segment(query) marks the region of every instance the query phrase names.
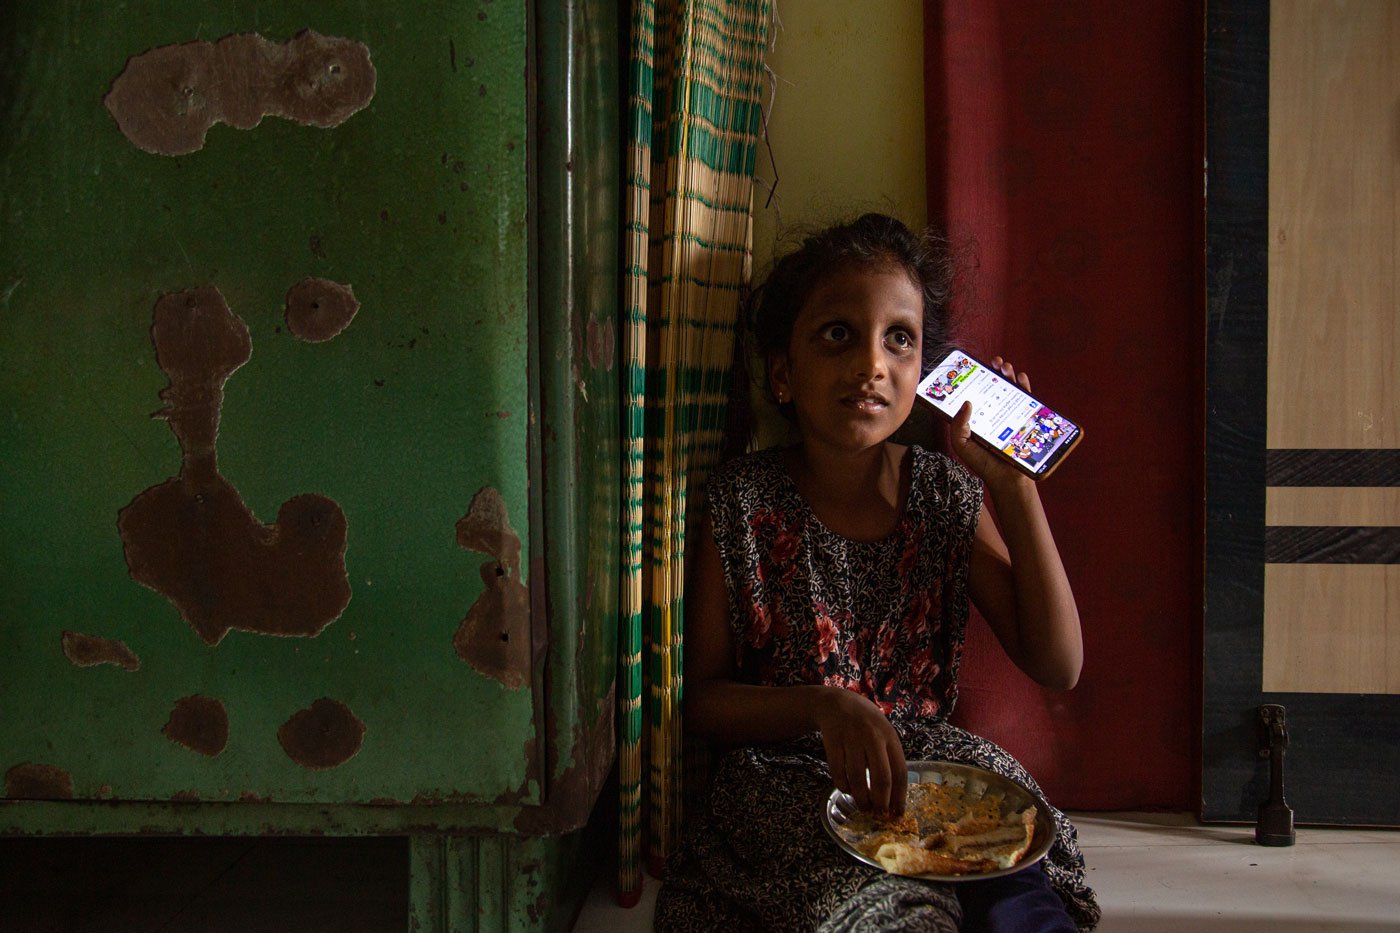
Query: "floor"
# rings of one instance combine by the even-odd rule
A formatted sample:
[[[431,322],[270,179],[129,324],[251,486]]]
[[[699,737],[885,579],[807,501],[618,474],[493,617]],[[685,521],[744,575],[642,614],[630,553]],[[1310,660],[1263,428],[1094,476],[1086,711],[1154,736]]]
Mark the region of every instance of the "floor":
[[[351,933],[405,930],[407,910],[407,845],[404,839],[98,839],[54,840],[11,838],[0,840],[0,931],[79,933],[83,931],[200,931],[279,931]],[[1298,933],[1344,931],[1400,933],[1400,830],[1299,829],[1295,847],[1267,848],[1254,844],[1252,827],[1201,826],[1184,814],[1075,814],[1090,874],[1105,913],[1100,933]],[[629,910],[615,906],[611,871],[605,868],[575,924],[574,933],[636,933],[650,929],[657,884],[649,879],[641,904]]]
[[[1353,933],[1400,933],[1400,830],[1322,829],[1299,828],[1296,845],[1277,849],[1255,844],[1252,827],[1202,826],[1185,814],[1073,814],[1088,867],[1090,884],[1097,890],[1104,913],[1099,933],[1303,933],[1342,931]],[[606,884],[594,889],[573,933],[626,933],[649,930],[657,884],[649,879],[641,904],[629,911],[616,906]]]

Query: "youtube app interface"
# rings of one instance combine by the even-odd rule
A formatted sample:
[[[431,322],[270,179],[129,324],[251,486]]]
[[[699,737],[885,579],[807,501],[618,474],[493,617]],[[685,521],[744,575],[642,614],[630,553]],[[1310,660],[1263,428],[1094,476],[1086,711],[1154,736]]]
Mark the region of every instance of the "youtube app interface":
[[[950,417],[954,417],[965,401],[972,402],[971,428],[974,433],[1020,462],[1030,473],[1041,473],[1054,459],[1054,452],[1073,439],[1079,430],[1077,426],[1029,395],[1012,382],[960,351],[953,351],[918,386],[918,393]]]

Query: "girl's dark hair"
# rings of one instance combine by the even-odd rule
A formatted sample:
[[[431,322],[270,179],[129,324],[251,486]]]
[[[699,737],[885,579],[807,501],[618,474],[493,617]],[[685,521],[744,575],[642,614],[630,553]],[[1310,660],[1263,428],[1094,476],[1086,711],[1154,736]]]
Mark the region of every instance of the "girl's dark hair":
[[[799,248],[777,260],[764,283],[755,289],[749,299],[750,322],[758,358],[764,361],[788,349],[795,321],[811,293],[823,279],[846,268],[881,269],[894,267],[904,270],[923,297],[922,371],[926,373],[941,357],[949,345],[948,305],[953,265],[946,241],[929,231],[916,234],[897,218],[869,212],[848,223],[839,224],[806,236]],[[771,399],[771,388],[764,378],[764,386]]]

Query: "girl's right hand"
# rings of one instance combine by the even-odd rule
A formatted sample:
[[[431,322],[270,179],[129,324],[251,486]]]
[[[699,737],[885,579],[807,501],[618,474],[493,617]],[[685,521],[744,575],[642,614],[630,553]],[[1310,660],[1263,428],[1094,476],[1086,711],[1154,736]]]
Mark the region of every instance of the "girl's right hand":
[[[816,713],[833,781],[836,787],[853,798],[861,810],[896,816],[903,814],[907,785],[906,761],[899,738],[890,722],[870,700],[859,694],[839,687],[828,687]]]
[[[1027,475],[1012,465],[1003,457],[993,453],[973,440],[971,428],[972,402],[966,401],[959,409],[949,429],[950,448],[969,470],[991,487],[1003,482],[1033,484]],[[1031,391],[1029,376],[1024,372],[1017,373],[1013,365],[998,355],[991,359],[991,368],[1027,393]]]

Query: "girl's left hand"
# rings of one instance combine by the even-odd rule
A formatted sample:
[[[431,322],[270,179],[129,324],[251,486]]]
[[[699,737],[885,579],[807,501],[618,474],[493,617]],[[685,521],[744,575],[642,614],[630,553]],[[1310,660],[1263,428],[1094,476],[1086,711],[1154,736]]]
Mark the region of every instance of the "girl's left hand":
[[[952,450],[969,469],[986,483],[1015,479],[1029,480],[1023,473],[972,438],[970,423],[972,415],[972,404],[965,401],[950,427],[950,442]],[[1010,362],[996,355],[991,361],[991,367],[1029,393],[1031,389],[1030,377],[1024,371],[1018,374]]]

